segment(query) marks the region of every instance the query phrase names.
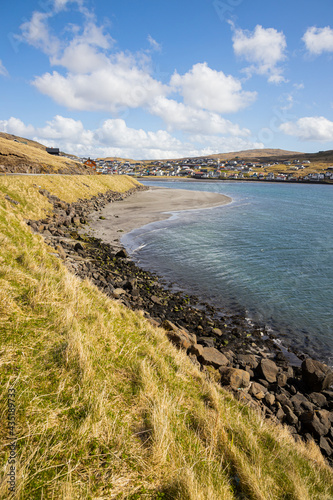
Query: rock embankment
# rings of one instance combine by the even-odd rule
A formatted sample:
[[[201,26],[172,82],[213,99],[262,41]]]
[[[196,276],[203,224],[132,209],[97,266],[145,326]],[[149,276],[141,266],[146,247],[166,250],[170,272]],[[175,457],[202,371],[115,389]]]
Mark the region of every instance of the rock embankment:
[[[177,347],[186,351],[191,361],[209,376],[234,393],[236,398],[260,411],[264,417],[286,425],[295,439],[314,440],[330,463],[333,464],[333,371],[324,364],[318,361],[300,356],[298,365],[291,365],[275,339],[259,326],[251,325],[240,315],[226,316],[210,305],[199,303],[196,297],[168,291],[159,281],[158,277],[137,267],[128,257],[125,250],[116,249],[100,240],[79,233],[87,222],[88,215],[94,210],[99,210],[108,203],[122,200],[138,189],[147,189],[142,186],[121,194],[110,191],[88,200],[80,200],[71,204],[66,203],[44,190],[39,191],[48,198],[55,208],[53,214],[40,221],[27,221],[33,230],[43,235],[47,243],[54,247],[56,254],[62,259],[69,270],[81,278],[88,278],[107,295],[130,308],[143,310],[151,323],[164,329],[167,336]]]

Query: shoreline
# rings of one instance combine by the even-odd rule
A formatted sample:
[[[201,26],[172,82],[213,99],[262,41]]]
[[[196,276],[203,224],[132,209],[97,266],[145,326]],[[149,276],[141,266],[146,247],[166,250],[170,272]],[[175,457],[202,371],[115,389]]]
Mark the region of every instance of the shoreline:
[[[294,364],[285,356],[286,352],[274,341],[278,338],[259,325],[248,323],[243,314],[226,315],[210,304],[199,301],[197,297],[180,292],[174,293],[166,289],[157,275],[139,267],[118,247],[91,236],[83,229],[91,213],[105,209],[113,201],[122,201],[116,205],[122,206],[124,199],[132,194],[133,199],[137,191],[145,191],[144,186],[140,186],[122,195],[111,192],[67,205],[53,196],[48,199],[55,205],[53,215],[43,221],[27,221],[33,230],[42,234],[46,242],[53,247],[70,272],[82,279],[88,279],[105,294],[130,309],[141,312],[154,326],[163,328],[167,338],[179,348],[185,350],[192,362],[208,376],[233,393],[235,398],[259,411],[263,417],[285,425],[295,440],[314,441],[319,445],[329,463],[333,465],[333,426],[333,371],[322,363],[298,353],[299,363]],[[63,210],[65,206],[68,216],[64,219]],[[45,189],[42,194],[49,197]]]
[[[93,236],[122,249],[123,246],[120,241],[123,236],[136,229],[142,228],[151,223],[168,219],[176,212],[199,210],[214,208],[222,206],[231,203],[232,199],[228,196],[216,193],[182,190],[180,189],[170,190],[170,188],[150,187],[144,191],[140,191],[135,193],[118,204],[110,204],[105,207],[99,212],[92,213],[89,217],[89,221],[94,227],[90,229]]]

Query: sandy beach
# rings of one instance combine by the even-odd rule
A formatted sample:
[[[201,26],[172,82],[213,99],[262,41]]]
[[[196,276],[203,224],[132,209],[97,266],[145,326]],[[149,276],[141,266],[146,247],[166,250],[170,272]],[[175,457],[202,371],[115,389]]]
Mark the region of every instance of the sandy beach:
[[[186,210],[203,209],[221,206],[232,202],[231,198],[222,194],[155,187],[150,187],[149,190],[135,193],[123,201],[109,204],[101,211],[91,214],[89,220],[91,231],[95,237],[100,238],[104,241],[116,246],[120,246],[120,238],[125,234],[135,229],[143,226],[152,222],[163,220],[169,218],[171,213]]]

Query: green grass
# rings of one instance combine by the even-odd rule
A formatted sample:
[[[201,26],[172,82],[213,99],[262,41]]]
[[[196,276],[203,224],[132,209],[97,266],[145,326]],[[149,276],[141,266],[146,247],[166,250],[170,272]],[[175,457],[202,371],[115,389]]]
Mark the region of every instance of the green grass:
[[[32,184],[41,185],[68,202],[109,189],[124,191],[136,183],[130,178],[78,177],[61,176],[51,178],[35,178],[0,178],[0,378],[1,388],[0,413],[1,471],[0,498],[8,498],[7,482],[9,446],[7,423],[7,398],[9,386],[16,389],[17,479],[17,499],[177,499],[181,500],[262,499],[328,500],[333,498],[332,474],[315,445],[296,444],[284,428],[266,423],[252,410],[237,401],[193,366],[185,354],[175,349],[168,341],[163,330],[152,327],[140,312],[133,312],[105,296],[87,280],[81,281],[69,273],[39,235],[32,235],[23,218],[40,218],[51,206]],[[21,204],[13,207],[2,195],[7,193]]]

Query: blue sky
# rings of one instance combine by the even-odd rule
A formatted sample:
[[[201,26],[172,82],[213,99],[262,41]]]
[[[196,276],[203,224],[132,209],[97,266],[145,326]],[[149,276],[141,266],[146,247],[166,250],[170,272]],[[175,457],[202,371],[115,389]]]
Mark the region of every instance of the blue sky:
[[[175,158],[267,147],[308,152],[333,149],[333,14],[332,0],[176,0],[17,0],[2,6],[0,22],[0,131],[21,135],[81,156],[119,156],[140,159]]]

